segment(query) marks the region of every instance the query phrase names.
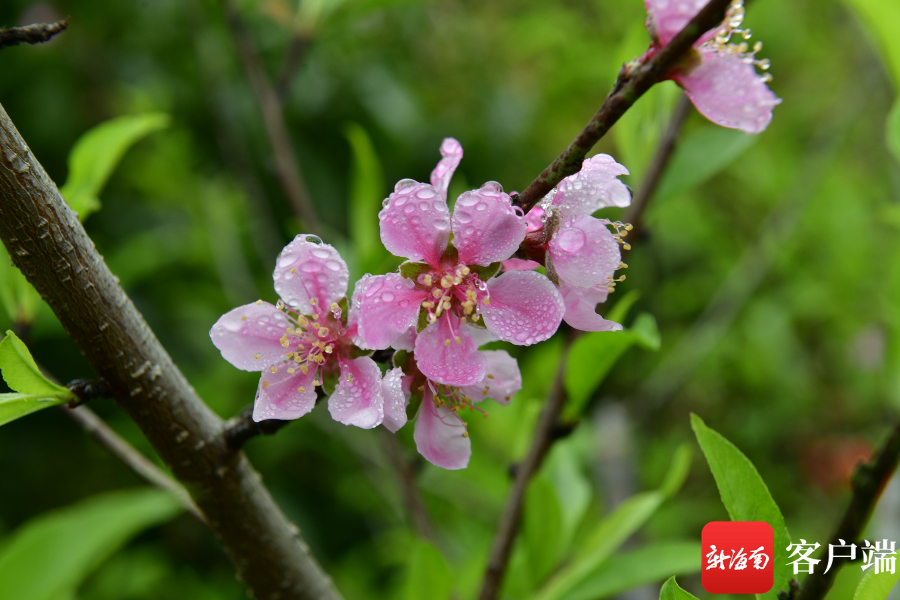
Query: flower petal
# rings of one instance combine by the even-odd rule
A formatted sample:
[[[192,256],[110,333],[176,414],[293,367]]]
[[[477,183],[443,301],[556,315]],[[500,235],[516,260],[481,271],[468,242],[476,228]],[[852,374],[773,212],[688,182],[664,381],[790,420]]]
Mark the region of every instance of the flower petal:
[[[419,370],[428,378],[438,383],[453,386],[473,385],[481,381],[486,376],[486,360],[482,353],[478,351],[476,343],[471,334],[469,326],[461,323],[449,313],[426,327],[417,337],[415,347],[415,355]],[[451,318],[456,322],[451,329]]]
[[[465,386],[461,391],[475,401],[480,401],[487,396],[504,405],[508,405],[512,398],[522,387],[522,377],[516,360],[505,351],[501,350],[483,351],[487,361],[487,368],[488,374],[477,386]]]
[[[312,314],[310,302],[314,297],[320,307],[325,310],[333,303],[338,301],[346,295],[349,279],[349,271],[347,265],[335,248],[328,244],[309,242],[306,234],[300,234],[283,249],[277,260],[273,276],[275,290],[286,304],[303,314]]]
[[[606,226],[608,222],[585,215],[577,215],[564,220],[551,240],[549,246],[549,254],[554,269],[562,282],[572,286],[583,287],[591,287],[598,284],[606,284],[621,262],[621,255],[618,242]]]
[[[402,387],[402,380],[403,374],[401,368],[397,367],[386,372],[382,380],[382,395],[384,399],[383,411],[384,415],[383,425],[392,432],[396,432],[407,423],[406,407],[409,401],[407,396]]]
[[[453,245],[459,250],[459,260],[462,264],[488,266],[493,263],[507,259],[516,251],[525,237],[527,223],[512,207],[510,197],[502,191],[500,185],[494,182],[487,182],[480,189],[462,193],[456,202],[452,219]]]
[[[414,440],[420,454],[434,465],[450,470],[456,470],[466,468],[471,456],[471,442],[469,438],[462,435],[466,432],[466,428],[462,420],[457,414],[452,412],[445,406],[436,407],[428,394],[419,411],[414,430]]]
[[[565,310],[562,298],[559,292],[546,276],[534,271],[509,271],[487,282],[490,295],[490,304],[481,307],[481,312],[488,330],[499,339],[518,345],[531,345],[545,340],[552,336],[558,328]]]
[[[416,326],[412,325],[406,332],[402,334],[396,339],[395,339],[391,345],[395,350],[404,350],[410,352],[414,351],[416,337],[417,335]]]
[[[450,181],[455,171],[463,156],[463,150],[461,145],[456,139],[447,137],[443,141],[440,150],[442,158],[431,174],[430,181],[435,190],[446,200]]]
[[[347,425],[352,425],[365,429],[371,429],[381,424],[383,419],[383,400],[381,383],[382,375],[378,365],[369,357],[360,357],[350,360],[340,360],[340,380],[328,401],[328,407],[333,419]]]
[[[708,0],[645,0],[645,4],[648,14],[648,25],[657,38],[660,45],[665,45],[707,4]]]
[[[628,170],[607,154],[599,154],[584,161],[582,168],[579,172],[564,179],[559,185],[553,199],[553,204],[560,207],[564,216],[575,214],[584,214],[589,215],[598,210],[609,206],[622,207],[630,206],[631,194],[627,187],[616,177],[629,174]]]
[[[417,289],[411,280],[407,279],[396,273],[364,278],[357,282],[352,300],[358,331],[358,345],[370,349],[386,349],[400,336],[416,323],[421,303],[428,294]]]
[[[608,288],[603,285],[587,288],[575,288],[562,284],[560,288],[565,304],[566,310],[564,318],[567,324],[576,329],[583,331],[619,331],[624,328],[619,324],[605,319],[595,311],[596,305],[601,302],[605,302],[608,295]]]
[[[290,420],[298,418],[308,413],[314,408],[317,395],[313,383],[316,371],[311,368],[306,375],[297,367],[293,374],[288,372],[288,368],[294,369],[295,367],[283,364],[275,367],[277,371],[273,372],[267,368],[263,372],[258,389],[254,405],[253,418],[256,422],[268,419]]]
[[[395,186],[395,190],[388,198],[384,207],[379,213],[381,239],[387,249],[394,255],[407,258],[413,261],[425,261],[437,268],[439,264],[439,259],[446,249],[450,236],[450,215],[446,201],[431,185],[419,183],[411,180],[402,180]]]
[[[248,371],[259,371],[270,365],[276,357],[283,356],[286,351],[279,341],[290,324],[285,314],[269,303],[258,301],[253,303],[236,308],[219,318],[210,331],[210,336],[214,345],[219,349],[225,359],[237,368]]]
[[[512,258],[502,261],[502,271],[525,271],[538,269],[541,265],[537,261],[519,259],[517,258]]]
[[[682,86],[698,111],[711,121],[722,126],[741,130],[749,134],[759,133],[765,130],[771,120],[773,107],[781,103],[781,99],[775,96],[757,73],[753,64],[736,55],[715,52],[700,48],[703,62],[689,74],[677,76],[674,80]]]
[[[543,217],[545,213],[544,209],[540,206],[536,205],[526,214],[525,218],[527,226],[526,229],[526,233],[529,233],[543,229]]]

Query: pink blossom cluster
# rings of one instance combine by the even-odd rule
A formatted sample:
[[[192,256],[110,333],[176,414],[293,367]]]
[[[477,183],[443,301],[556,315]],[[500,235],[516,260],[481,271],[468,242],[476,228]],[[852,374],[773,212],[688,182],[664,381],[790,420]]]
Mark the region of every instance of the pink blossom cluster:
[[[447,202],[449,183],[464,154],[458,141],[447,137],[440,148],[442,158],[425,184],[407,178],[397,183],[379,214],[381,239],[387,251],[406,260],[396,272],[360,278],[348,300],[349,270],[336,250],[312,235],[298,235],[279,255],[273,276],[275,290],[281,298],[275,305],[260,301],[237,308],[219,318],[209,334],[224,358],[240,369],[262,372],[253,409],[253,420],[299,418],[313,409],[321,392],[335,421],[367,429],[382,425],[394,433],[415,418],[413,438],[420,453],[431,463],[447,469],[465,469],[471,456],[471,443],[463,413],[483,411],[478,404],[487,397],[506,405],[523,384],[516,360],[504,350],[481,350],[482,345],[498,340],[525,347],[551,338],[562,322],[582,331],[615,331],[623,328],[595,311],[624,277],[614,274],[625,266],[620,253],[629,225],[593,217],[600,208],[629,206],[632,194],[618,178],[629,171],[605,153],[586,160],[578,173],[565,179],[526,215],[497,182],[490,182],[457,197],[452,215]],[[771,118],[771,108],[779,102],[756,73],[753,53],[728,45],[731,34],[740,33],[740,2],[734,2],[725,26],[702,37],[695,48],[695,60],[671,75],[686,91],[702,114],[719,124],[752,132],[763,130]],[[705,0],[646,0],[654,51],[669,41],[705,4]],[[393,366],[384,370],[372,359],[372,352],[394,348]]]

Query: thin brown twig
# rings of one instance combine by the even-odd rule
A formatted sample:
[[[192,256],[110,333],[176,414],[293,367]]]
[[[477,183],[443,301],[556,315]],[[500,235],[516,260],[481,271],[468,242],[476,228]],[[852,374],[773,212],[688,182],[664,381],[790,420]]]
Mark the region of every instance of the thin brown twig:
[[[667,75],[683,58],[700,36],[720,25],[732,0],[712,0],[665,46],[653,54],[649,60],[643,58],[623,66],[612,90],[599,110],[575,139],[518,197],[518,203],[526,213],[564,178],[579,171],[587,153],[640,97],[655,84],[665,79]]]
[[[276,92],[280,101],[283,103],[288,96],[293,78],[304,58],[305,52],[311,41],[310,36],[304,32],[296,32],[292,38],[287,50],[281,70],[276,80]]]
[[[120,460],[137,475],[151,484],[174,495],[182,504],[188,512],[200,522],[206,525],[206,518],[193,501],[185,488],[173,478],[148,459],[105,423],[99,416],[86,406],[71,408],[63,404],[60,408],[90,436],[113,455]]]
[[[252,39],[237,9],[232,0],[222,0],[223,11],[236,45],[237,51],[258,104],[266,133],[271,147],[276,170],[280,184],[295,213],[303,222],[307,232],[317,234],[320,230],[320,224],[312,204],[298,165],[298,161],[291,142],[280,99],[268,76]]]
[[[35,44],[49,41],[52,37],[66,29],[69,24],[69,18],[52,23],[38,23],[25,26],[0,29],[0,48],[17,45],[21,43]]]
[[[414,527],[421,537],[437,545],[437,539],[426,508],[416,485],[415,474],[409,460],[404,453],[394,434],[384,428],[382,438],[389,457],[395,469],[402,494]]]

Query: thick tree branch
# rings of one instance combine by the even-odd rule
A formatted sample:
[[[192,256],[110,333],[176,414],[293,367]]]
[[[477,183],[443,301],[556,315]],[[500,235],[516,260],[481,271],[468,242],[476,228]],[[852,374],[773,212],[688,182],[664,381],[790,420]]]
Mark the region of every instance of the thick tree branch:
[[[40,23],[19,27],[0,29],[0,48],[17,45],[21,43],[35,44],[49,41],[52,37],[66,29],[69,24],[69,18],[52,23]]]
[[[715,28],[721,24],[732,0],[712,0],[665,46],[646,60],[647,55],[643,58],[623,66],[612,90],[599,110],[576,138],[518,197],[519,204],[526,213],[564,178],[579,171],[583,161],[590,150],[634,103],[653,85],[663,80],[669,71],[679,63],[703,33]]]
[[[230,0],[222,0],[222,6],[240,58],[258,104],[272,152],[277,174],[282,188],[296,214],[303,222],[308,233],[320,233],[320,223],[313,207],[299,168],[298,161],[291,142],[280,99],[266,72],[262,61],[234,3]]]
[[[860,539],[876,504],[884,488],[900,461],[900,425],[898,425],[878,453],[873,463],[860,463],[853,478],[853,492],[850,503],[829,544],[838,545],[843,543],[838,540],[844,540],[853,543]],[[839,570],[848,560],[836,558],[834,563],[827,573],[823,570],[815,571],[804,579],[796,596],[797,600],[823,600],[830,589]],[[827,544],[822,551],[827,553]]]
[[[5,111],[0,106],[0,236],[14,263],[49,305],[99,376],[107,381],[118,405],[137,423],[176,478],[184,484],[237,568],[238,574],[257,598],[289,600],[338,600],[340,596],[272,498],[243,453],[231,450],[220,435],[223,421],[206,406],[179,371],[104,262],[79,221],[17,131]]]
[[[552,444],[558,437],[558,421],[567,398],[563,382],[568,350],[575,338],[574,332],[569,329],[562,357],[549,398],[540,417],[528,452],[523,462],[516,467],[513,485],[503,510],[491,548],[485,574],[478,600],[493,600],[498,596],[511,553],[513,542],[518,531],[526,491],[531,478],[536,474]]]

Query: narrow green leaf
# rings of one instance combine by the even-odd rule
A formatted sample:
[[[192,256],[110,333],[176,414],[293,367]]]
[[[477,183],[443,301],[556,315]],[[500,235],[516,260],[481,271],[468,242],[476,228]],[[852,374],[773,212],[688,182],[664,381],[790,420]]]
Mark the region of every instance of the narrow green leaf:
[[[59,190],[74,211],[78,212],[81,221],[100,208],[99,195],[113,171],[129,148],[138,141],[150,133],[168,126],[169,116],[161,113],[148,113],[120,117],[104,122],[89,130],[78,139],[70,152],[68,160],[69,173],[66,184]]]
[[[129,539],[148,528],[168,521],[181,511],[181,504],[170,494],[161,490],[142,488],[134,490],[121,491],[95,496],[74,505],[39,516],[18,528],[0,553],[0,598],[22,600],[55,600],[72,596],[87,576]]]
[[[360,266],[364,272],[371,272],[383,258],[386,251],[380,241],[378,214],[385,196],[385,183],[381,164],[370,138],[365,129],[357,123],[350,122],[345,125],[344,133],[351,147],[353,158],[350,180],[350,191],[348,211],[348,222],[350,237],[353,241],[359,257]]]
[[[635,550],[622,552],[613,556],[598,569],[573,588],[570,592],[563,596],[561,600],[593,600],[615,596],[630,589],[659,581],[674,575],[688,575],[701,571],[701,544],[695,541],[658,542]]]
[[[34,395],[15,393],[0,394],[0,425],[4,425],[19,418],[40,410],[65,403],[70,399],[52,395]]]
[[[677,583],[674,576],[668,579],[663,585],[660,592],[660,600],[697,600],[696,597],[680,588]]]
[[[627,317],[630,310],[636,301],[640,298],[640,294],[639,290],[631,290],[619,299],[612,307],[609,311],[604,313],[605,318],[617,323],[623,323]]]
[[[477,274],[481,280],[486,282],[496,274],[500,269],[502,265],[502,262],[496,262],[484,267],[477,265],[470,265],[471,271]]]
[[[0,301],[10,320],[21,325],[29,325],[34,321],[41,303],[41,297],[16,266],[11,264],[11,260],[5,250],[0,247]]]
[[[421,541],[411,554],[407,567],[406,583],[404,591],[404,600],[421,600],[425,598],[436,600],[447,600],[452,592],[453,586],[453,580],[449,567],[441,553],[429,543]]]
[[[630,330],[634,337],[635,343],[647,350],[658,351],[661,344],[661,338],[655,318],[650,314],[645,312],[639,314],[635,320]]]
[[[661,180],[656,195],[656,202],[660,203],[673,198],[707,181],[729,165],[759,138],[736,130],[710,125],[701,128],[684,137],[676,147],[670,163]]]
[[[558,496],[552,483],[545,476],[538,476],[529,485],[526,496],[523,527],[523,540],[526,547],[531,579],[536,584],[542,581],[555,567],[563,552],[563,515]]]
[[[886,127],[886,142],[888,147],[898,162],[900,162],[900,98],[894,104],[888,116]]]
[[[715,479],[724,505],[733,521],[765,521],[771,526],[775,535],[774,544],[774,578],[775,584],[770,592],[760,596],[764,598],[776,599],[779,591],[785,587],[791,576],[791,571],[787,564],[787,548],[790,543],[790,536],[786,528],[783,517],[757,470],[745,455],[729,441],[710,428],[697,415],[691,414],[691,420],[693,429]]]
[[[402,277],[413,280],[416,280],[420,274],[432,271],[434,269],[429,264],[409,261],[401,264],[400,267],[400,273]]]
[[[689,444],[684,443],[677,448],[673,457],[671,465],[659,490],[668,498],[672,498],[683,485],[689,473],[690,469],[693,452]]]
[[[7,331],[7,335],[0,343],[0,368],[4,380],[11,389],[22,394],[41,395],[59,397],[69,400],[75,397],[71,391],[50,381],[41,373],[26,346],[12,331]]]
[[[853,600],[885,600],[900,579],[900,570],[897,570],[893,573],[880,573],[876,575],[874,569],[867,572],[860,582],[853,596]]]

